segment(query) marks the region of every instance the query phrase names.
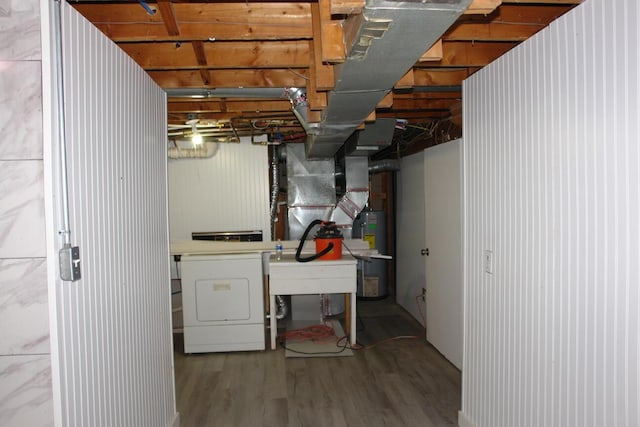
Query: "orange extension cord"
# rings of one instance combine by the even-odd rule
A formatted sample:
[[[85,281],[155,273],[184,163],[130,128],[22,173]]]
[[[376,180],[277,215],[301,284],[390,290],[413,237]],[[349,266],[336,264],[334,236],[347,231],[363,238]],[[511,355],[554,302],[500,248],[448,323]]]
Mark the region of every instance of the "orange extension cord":
[[[284,332],[278,336],[280,340],[288,339],[293,340],[316,340],[314,341],[325,340],[335,336],[335,332],[333,327],[326,324],[314,325],[303,328],[288,331]]]
[[[339,338],[335,336],[335,332],[333,327],[324,323],[323,325],[314,325],[303,328],[287,331],[277,336],[281,342],[287,339],[296,340],[313,340],[317,341],[324,340],[334,337],[338,338],[336,345],[340,346],[340,342],[347,339],[346,335]],[[343,346],[354,350],[366,350],[387,342],[403,339],[421,339],[425,336],[408,335],[410,336],[397,336],[382,340],[366,346],[358,345],[349,345],[347,341]],[[420,302],[421,295],[417,295],[415,298],[418,309],[423,320],[426,326],[426,317],[422,309]]]

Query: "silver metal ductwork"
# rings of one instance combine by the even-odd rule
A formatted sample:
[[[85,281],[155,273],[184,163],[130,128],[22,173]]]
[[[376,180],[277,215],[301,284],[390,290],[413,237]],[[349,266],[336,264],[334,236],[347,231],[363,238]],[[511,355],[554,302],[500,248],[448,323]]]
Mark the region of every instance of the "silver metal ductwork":
[[[433,0],[411,1],[368,0],[361,14],[350,17],[345,23],[345,41],[347,56],[344,63],[335,65],[336,79],[334,89],[329,93],[328,104],[318,125],[310,128],[306,144],[306,153],[309,158],[333,157],[345,142],[395,84],[440,37],[467,8],[472,0]]]
[[[289,239],[295,240],[301,238],[306,228],[312,221],[317,219],[334,221],[341,230],[345,238],[351,238],[351,232],[354,219],[365,207],[369,197],[369,178],[368,158],[359,156],[348,156],[344,158],[344,194],[336,202],[336,181],[335,164],[333,159],[313,160],[306,159],[303,144],[286,144],[288,202],[288,223]]]
[[[356,217],[363,209],[368,201],[369,195],[369,186],[368,157],[361,157],[348,156],[344,158],[345,182],[345,192],[338,202],[330,217],[331,221],[335,222],[338,227],[342,229],[343,236],[346,238],[351,238],[353,222]]]
[[[286,152],[288,223],[289,239],[294,240],[300,239],[308,225],[315,219],[328,220],[336,204],[335,183],[335,164],[333,159],[311,160],[306,160],[303,144],[286,144]]]
[[[345,142],[345,153],[349,156],[370,156],[378,151],[391,145],[393,138],[396,122],[396,118],[378,118],[374,123],[367,123],[364,129],[356,132]]]

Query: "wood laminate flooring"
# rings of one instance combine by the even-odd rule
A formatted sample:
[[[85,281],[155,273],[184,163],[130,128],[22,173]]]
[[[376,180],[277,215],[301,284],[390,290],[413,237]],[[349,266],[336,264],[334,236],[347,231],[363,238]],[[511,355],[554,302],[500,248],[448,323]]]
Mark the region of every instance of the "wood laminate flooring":
[[[221,426],[350,426],[457,426],[457,412],[460,407],[461,373],[425,340],[422,326],[390,298],[377,301],[358,301],[358,342],[365,347],[350,357],[285,358],[282,347],[275,351],[218,353],[184,355],[182,351],[182,335],[175,334],[175,365],[177,405],[182,427]],[[420,338],[390,340],[394,336],[416,336]]]

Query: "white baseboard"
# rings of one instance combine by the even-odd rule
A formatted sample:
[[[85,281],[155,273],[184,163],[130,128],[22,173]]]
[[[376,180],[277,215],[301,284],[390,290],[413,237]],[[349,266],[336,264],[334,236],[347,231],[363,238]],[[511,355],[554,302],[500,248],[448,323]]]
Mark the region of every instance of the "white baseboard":
[[[458,414],[458,426],[461,427],[478,427],[476,423],[469,418],[461,411],[459,411]]]
[[[180,416],[179,412],[176,412],[174,415],[173,421],[171,423],[171,427],[179,427],[180,425]]]

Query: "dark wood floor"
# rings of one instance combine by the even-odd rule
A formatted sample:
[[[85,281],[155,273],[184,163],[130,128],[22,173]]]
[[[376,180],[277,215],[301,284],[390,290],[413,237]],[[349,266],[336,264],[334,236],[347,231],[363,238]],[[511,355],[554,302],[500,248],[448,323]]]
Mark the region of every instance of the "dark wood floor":
[[[282,348],[275,351],[222,353],[183,355],[181,335],[175,335],[175,363],[177,406],[183,427],[220,426],[457,426],[457,412],[460,407],[461,373],[425,341],[423,327],[389,298],[380,301],[358,301],[358,342],[367,348],[355,351],[353,357],[286,358]],[[419,336],[415,339],[387,340],[396,336]]]

